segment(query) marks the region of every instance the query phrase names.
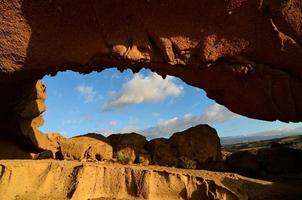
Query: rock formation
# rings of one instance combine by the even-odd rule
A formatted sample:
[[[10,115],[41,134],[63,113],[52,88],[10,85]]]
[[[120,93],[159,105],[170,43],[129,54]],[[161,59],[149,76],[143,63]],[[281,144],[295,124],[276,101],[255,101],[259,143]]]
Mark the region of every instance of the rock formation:
[[[197,162],[198,168],[209,168],[211,164],[216,164],[222,160],[221,153],[220,145],[220,141],[216,131],[208,125],[199,125],[188,129],[182,132],[175,133],[168,139],[154,139],[147,143],[147,148],[150,153],[152,162],[160,165],[175,166],[184,167],[179,164],[181,158]]]
[[[138,159],[139,156],[142,152],[146,142],[146,138],[144,136],[134,133],[130,133],[128,134],[113,134],[108,137],[108,139],[113,148],[114,153],[114,157],[123,157],[129,159],[130,162],[134,163],[136,159]]]
[[[154,139],[149,142],[148,142],[147,146],[146,146],[151,156],[152,163],[155,164],[166,166],[177,166],[177,160],[171,151],[170,145],[168,139],[162,138],[156,138],[158,139]]]
[[[174,133],[169,140],[172,149],[177,157],[186,157],[195,160],[200,163],[213,162],[221,161],[221,153],[220,140],[217,134],[216,130],[208,125],[198,125],[188,129],[182,132]]]
[[[226,157],[225,164],[226,164],[226,168],[231,171],[236,172],[243,175],[256,177],[261,174],[260,165],[257,157],[257,153],[245,150],[246,151],[241,151],[235,152]]]
[[[301,121],[302,117],[302,67],[302,50],[301,46],[302,36],[302,2],[298,0],[237,0],[223,1],[219,0],[183,1],[168,0],[164,2],[159,0],[145,1],[137,0],[130,3],[113,0],[109,2],[104,0],[87,2],[83,0],[42,1],[20,0],[2,1],[0,5],[0,86],[1,96],[0,106],[1,136],[15,134],[21,143],[32,143],[35,137],[40,137],[29,123],[41,124],[41,120],[35,118],[39,116],[21,116],[22,109],[15,109],[20,104],[33,105],[28,95],[34,91],[36,82],[48,73],[54,75],[59,71],[68,69],[84,73],[101,70],[111,67],[116,67],[121,70],[129,68],[136,72],[142,67],[147,67],[163,76],[174,75],[191,85],[205,89],[209,97],[226,106],[232,111],[250,117],[267,120]],[[21,127],[13,125],[21,121]],[[23,134],[31,131],[35,132],[28,135]],[[35,103],[40,104],[37,98]]]
[[[273,146],[272,144],[272,147],[259,150],[258,153],[258,157],[260,165],[265,172],[269,174],[273,174],[277,175],[282,174],[296,174],[301,175],[302,171],[302,150],[287,148],[289,147],[284,147],[281,145]]]
[[[43,125],[44,121],[43,118],[43,114],[46,109],[45,103],[46,93],[46,88],[41,81],[31,81],[24,85],[16,86],[15,91],[13,91],[15,94],[14,98],[9,98],[9,104],[4,106],[2,111],[0,115],[3,114],[5,115],[3,120],[0,126],[0,130],[3,131],[0,135],[0,138],[3,143],[12,144],[11,148],[11,152],[16,151],[23,152],[23,154],[14,154],[14,156],[8,158],[14,158],[18,159],[23,158],[29,158],[29,156],[24,156],[25,154],[30,155],[30,153],[36,153],[41,150],[50,150],[55,153],[58,149],[59,146],[58,141],[63,137],[59,134],[45,134],[39,131],[39,127]],[[7,89],[4,84],[4,95]],[[26,88],[19,90],[21,88]],[[4,157],[1,156],[0,159]]]
[[[289,175],[300,176],[302,172],[302,150],[298,149],[290,148],[284,145],[277,143],[272,143],[271,147],[262,147],[252,148],[251,146],[249,150],[239,150],[234,152],[226,157],[225,164],[226,169],[232,172],[239,173],[246,176],[253,177],[269,178],[269,176],[280,176]]]
[[[60,152],[65,160],[80,160],[78,161],[85,160],[99,161],[106,160],[111,160],[113,155],[113,150],[111,145],[108,140],[100,135],[92,134],[86,134],[88,135],[84,135],[72,138],[66,139],[60,141]]]
[[[189,84],[204,89],[208,96],[232,111],[249,117],[266,120],[276,120],[297,122],[302,121],[302,11],[302,0],[202,0],[198,1],[194,0],[135,0],[131,2],[115,0],[108,1],[62,0],[37,1],[27,0],[12,0],[0,2],[0,132],[1,150],[12,149],[3,155],[16,158],[32,158],[33,154],[47,157],[60,149],[60,136],[42,134],[38,129],[43,123],[42,115],[45,110],[45,88],[39,80],[46,74],[55,75],[58,71],[69,70],[87,73],[113,67],[123,70],[129,68],[136,72],[144,66],[164,76],[169,75],[177,76]],[[21,163],[0,161],[0,198],[9,199],[44,199],[46,194],[51,194],[55,198],[66,198],[81,199],[80,194],[92,198],[118,198],[130,199],[134,197],[158,199],[173,199],[178,198],[189,199],[259,199],[255,191],[262,191],[261,199],[285,199],[279,192],[286,192],[288,199],[300,199],[294,188],[268,183],[260,183],[237,176],[223,176],[227,179],[211,181],[211,176],[206,174],[185,174],[140,168],[131,169],[122,167],[118,169],[92,165],[53,163],[46,161],[32,161]],[[190,156],[199,162],[212,158],[217,161],[220,157],[214,149],[208,148],[211,156],[194,155],[195,150],[186,145],[184,152],[177,150],[178,140],[182,141],[182,136],[175,136],[176,139],[152,141],[150,145],[152,150],[165,152],[165,158],[173,158],[159,162],[174,163],[174,155]],[[98,157],[98,153],[104,149],[94,149],[91,154],[89,146],[80,146],[86,154],[79,153],[73,145],[63,140],[63,156],[68,157],[64,150],[73,151],[76,158]],[[272,149],[261,154],[268,165],[288,161],[276,159],[280,150]],[[285,165],[282,171],[292,167]],[[247,184],[252,184],[247,189],[243,186]],[[54,189],[47,185],[58,185]],[[90,142],[94,143],[92,138],[86,139]],[[267,168],[273,171],[280,168]],[[70,140],[83,140],[80,138],[74,138]],[[39,162],[35,166],[30,162]],[[20,183],[20,176],[25,180]],[[255,185],[259,187],[252,191]],[[43,154],[42,150],[49,150]],[[272,187],[274,192],[269,193]]]
[[[74,200],[91,199],[120,199],[126,200],[143,199],[158,200],[163,199],[168,200],[183,199],[202,200],[215,199],[236,200],[260,199],[263,200],[295,200],[300,199],[301,195],[300,182],[287,182],[286,184],[263,181],[243,177],[235,174],[190,170],[182,170],[170,168],[158,167],[127,166],[123,165],[80,162],[43,160],[45,161],[0,161],[0,199],[10,200],[17,199],[27,199],[34,200],[47,199],[51,200],[60,199],[70,199]]]

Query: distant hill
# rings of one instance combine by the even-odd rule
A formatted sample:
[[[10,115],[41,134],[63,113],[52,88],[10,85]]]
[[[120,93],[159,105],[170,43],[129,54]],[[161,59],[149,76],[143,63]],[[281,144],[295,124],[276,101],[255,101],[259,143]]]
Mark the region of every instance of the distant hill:
[[[302,127],[292,127],[294,128],[279,129],[268,131],[260,132],[252,134],[246,135],[236,136],[226,137],[222,137],[220,138],[222,146],[223,145],[228,145],[242,143],[254,142],[255,141],[269,140],[277,138],[281,138],[296,135],[302,135]]]
[[[222,148],[223,150],[229,152],[235,152],[241,150],[254,150],[264,148],[270,148],[273,142],[281,144],[284,146],[291,148],[298,149],[302,150],[302,135],[297,135],[295,136],[291,136],[280,138],[271,139],[267,140],[256,141],[252,142],[242,143],[226,145],[225,144]]]

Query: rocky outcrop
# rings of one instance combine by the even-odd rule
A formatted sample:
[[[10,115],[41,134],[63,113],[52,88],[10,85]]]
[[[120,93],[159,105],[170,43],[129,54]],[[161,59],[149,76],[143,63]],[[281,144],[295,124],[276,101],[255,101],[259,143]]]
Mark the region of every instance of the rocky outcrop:
[[[146,147],[151,156],[152,164],[167,166],[177,166],[177,159],[171,150],[171,148],[168,139],[162,138],[158,138],[152,140],[147,143]]]
[[[274,143],[270,146],[272,147],[267,147],[255,149],[251,148],[249,150],[245,150],[239,151],[232,153],[226,157],[225,164],[226,169],[233,172],[239,173],[246,176],[255,177],[264,177],[268,178],[269,176],[296,175],[300,176],[302,172],[302,150],[290,148],[285,145]]]
[[[190,160],[196,162],[198,168],[209,168],[212,164],[216,164],[222,160],[220,145],[220,141],[216,131],[208,125],[199,125],[188,129],[182,132],[175,133],[168,139],[156,139],[152,140],[147,144],[147,148],[150,152],[153,163],[161,165],[175,166],[179,166],[181,162]]]
[[[104,0],[90,2],[78,0],[46,1],[14,0],[1,2],[0,9],[0,133],[6,137],[19,138],[20,143],[43,148],[51,145],[46,137],[41,135],[36,128],[42,124],[41,114],[45,108],[42,102],[45,97],[36,95],[37,86],[42,84],[37,81],[47,74],[55,75],[58,71],[71,70],[87,73],[115,66],[122,71],[127,68],[137,71],[144,66],[164,76],[169,75],[177,76],[189,84],[204,89],[209,97],[226,106],[232,111],[249,117],[267,120],[302,121],[302,81],[301,14],[302,2],[298,0],[275,1],[271,0],[233,0],[229,1],[213,0],[190,1],[172,0],[134,1],[130,3],[113,0],[109,2]]]
[[[143,136],[136,133],[130,133],[126,134],[113,134],[108,137],[108,139],[113,148],[114,156],[116,158],[125,159],[129,159],[129,163],[130,162],[134,163],[141,153],[142,152],[146,142],[146,138]]]
[[[41,81],[29,81],[23,84],[15,86],[14,91],[15,94],[13,98],[9,98],[9,105],[2,105],[4,110],[0,113],[5,115],[1,122],[0,127],[1,132],[0,137],[1,142],[8,144],[10,144],[10,149],[6,150],[3,149],[2,152],[12,152],[5,155],[0,155],[0,159],[18,159],[29,158],[33,155],[42,151],[40,150],[49,150],[54,153],[58,151],[60,139],[64,137],[59,134],[55,133],[44,134],[38,128],[44,124],[43,114],[46,109],[45,103],[44,102],[46,98],[46,88]],[[4,86],[3,93],[10,93],[5,89],[11,89]]]
[[[261,174],[260,165],[259,161],[258,160],[257,153],[256,153],[249,151],[237,151],[239,152],[235,152],[227,156],[225,161],[226,169],[227,169],[234,172],[248,176],[258,176]]]
[[[67,138],[63,140],[60,141],[60,152],[62,155],[63,159],[68,160],[78,160],[80,161],[85,160],[96,161],[111,160],[113,155],[113,151],[112,147],[109,142],[108,139],[100,135],[94,134],[86,134],[88,135],[84,135],[72,138]]]
[[[182,132],[175,133],[170,137],[169,142],[172,149],[178,157],[186,157],[195,160],[200,163],[214,162],[221,161],[221,151],[220,140],[217,134],[216,130],[208,125],[198,125],[188,129]]]
[[[282,200],[286,199],[293,200],[301,198],[300,182],[288,182],[285,184],[257,180],[243,177],[235,174],[191,170],[179,170],[171,168],[155,167],[129,166],[114,164],[102,164],[46,160],[44,161],[0,161],[0,199],[10,200],[17,199],[28,199],[32,200],[49,199],[67,199],[78,200],[87,199],[119,199],[123,200],[146,199],[155,200],[162,199],[169,200],[182,199],[203,200],[214,199],[237,200],[259,199],[266,200]]]
[[[17,123],[16,125],[19,126],[21,133],[26,139],[28,144],[33,146],[39,149],[57,149],[57,143],[52,143],[50,139],[44,134],[37,129],[44,124],[44,121],[42,115],[45,111],[46,107],[44,102],[46,98],[46,88],[43,84],[42,81],[38,81],[34,86],[32,84],[33,90],[28,90],[26,95],[23,96],[23,98],[15,108]]]
[[[294,149],[282,146],[281,144],[274,146],[273,144],[271,148],[265,148],[258,151],[258,159],[261,167],[263,171],[269,174],[279,175],[282,174],[296,174],[301,175],[302,171],[302,150]]]
[[[82,73],[88,73],[94,70],[99,71],[109,67],[115,66],[122,70],[128,67],[136,71],[144,66],[164,76],[169,75],[177,76],[189,84],[205,89],[209,97],[226,106],[234,112],[250,117],[267,120],[302,121],[302,103],[301,85],[302,71],[301,24],[302,19],[301,10],[302,4],[300,0],[285,0],[281,1],[265,0],[233,0],[229,1],[213,0],[190,1],[168,0],[163,3],[159,0],[148,2],[138,0],[128,3],[117,0],[88,2],[79,0],[49,1],[14,0],[0,3],[0,68],[1,84],[9,87],[9,93],[5,94],[6,98],[1,100],[1,105],[8,106],[10,97],[15,97],[14,87],[29,81],[36,81],[46,74],[55,74],[59,71],[68,69],[78,71]]]

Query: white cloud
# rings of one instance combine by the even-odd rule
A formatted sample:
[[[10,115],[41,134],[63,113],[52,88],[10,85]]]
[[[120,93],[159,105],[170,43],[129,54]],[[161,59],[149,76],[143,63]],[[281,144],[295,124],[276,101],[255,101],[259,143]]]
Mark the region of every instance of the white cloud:
[[[119,123],[116,121],[111,121],[108,123],[112,126],[115,126]]]
[[[223,145],[236,144],[236,143],[249,142],[255,141],[266,140],[291,136],[296,135],[301,135],[302,130],[301,123],[295,124],[291,123],[288,127],[284,127],[270,130],[263,131],[255,133],[251,133],[243,135],[232,136],[226,137],[221,137],[221,142]]]
[[[95,132],[97,133],[107,137],[108,136],[112,134],[114,134],[114,132],[112,130],[108,129],[104,129],[106,128],[102,129],[101,129]]]
[[[139,123],[139,119],[135,117],[131,116],[130,116],[128,120],[128,126],[137,126]]]
[[[205,114],[201,116],[200,121],[203,123],[209,124],[222,123],[226,121],[227,121],[238,118],[241,116],[237,114],[230,111],[225,107],[216,103],[214,105],[209,108]]]
[[[75,119],[69,118],[61,121],[62,124],[65,125],[78,125],[84,123],[90,123],[94,121],[94,120],[93,116],[88,115],[84,115],[80,117]]]
[[[117,93],[113,93],[111,98],[106,102],[103,108],[106,111],[119,109],[133,104],[139,104],[145,102],[158,102],[172,96],[179,96],[183,90],[183,86],[175,84],[173,81],[173,77],[167,76],[165,80],[160,76],[155,73],[153,73],[147,76],[143,76],[142,74],[138,73],[139,74],[134,74],[133,78],[127,81],[122,87],[121,91]]]
[[[211,125],[219,123],[222,123],[230,120],[235,119],[240,117],[241,116],[230,111],[226,108],[225,107],[218,104],[215,104],[209,108],[203,115],[199,116],[194,115],[190,113],[185,114],[182,118],[179,118],[175,117],[171,119],[159,121],[157,126],[147,129],[141,131],[141,133],[145,135],[147,138],[164,137],[168,137],[172,134],[176,132],[182,131],[199,124],[207,124]]]
[[[195,116],[189,113],[190,114],[186,114],[181,118],[176,117],[166,120],[160,120],[157,125],[157,126],[140,131],[140,132],[148,138],[150,139],[152,138],[163,137],[167,137],[176,132],[181,131],[182,131],[198,124],[198,116]]]
[[[79,85],[75,88],[77,92],[78,92],[80,96],[84,98],[86,103],[93,101],[97,94],[97,93],[93,87],[91,86],[81,85]]]
[[[137,127],[133,126],[129,126],[127,127],[126,127],[120,130],[119,133],[128,133],[137,132],[135,133],[139,132],[139,129]]]
[[[153,117],[159,117],[160,115],[160,113],[154,112],[152,114]]]
[[[139,130],[138,125],[139,127],[139,122],[140,120],[138,118],[131,116],[128,118],[128,122],[127,126],[117,132],[124,133],[138,132]]]
[[[301,134],[302,130],[302,127],[300,126],[295,126],[291,124],[289,125],[291,126],[279,128],[266,131],[263,131],[255,133],[244,135],[247,136],[263,136],[261,137],[270,136],[282,136],[282,137],[291,135],[300,134]]]
[[[121,77],[118,73],[114,73],[111,75],[111,79],[120,79]]]

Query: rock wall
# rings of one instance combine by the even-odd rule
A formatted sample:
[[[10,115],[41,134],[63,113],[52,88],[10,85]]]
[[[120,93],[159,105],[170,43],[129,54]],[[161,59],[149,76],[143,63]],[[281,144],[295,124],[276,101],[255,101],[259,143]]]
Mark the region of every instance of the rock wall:
[[[164,76],[173,74],[191,85],[205,89],[209,97],[224,105],[234,112],[256,119],[290,121],[297,122],[302,121],[302,50],[301,46],[302,36],[302,0],[231,0],[227,1],[219,0],[165,0],[136,0],[131,2],[115,0],[108,1],[62,0],[39,1],[25,0],[12,0],[0,2],[0,137],[4,140],[14,138],[24,148],[56,146],[36,128],[43,123],[41,115],[45,109],[43,102],[45,96],[36,93],[44,88],[38,80],[48,73],[54,75],[59,71],[72,70],[84,73],[103,70],[112,66],[122,70],[130,68],[135,72],[144,66]]]
[[[6,98],[0,99],[0,107],[1,111],[0,116],[1,120],[0,129],[0,139],[3,144],[0,148],[1,156],[0,154],[0,159],[8,158],[11,159],[16,159],[31,158],[33,154],[30,153],[39,153],[41,149],[48,150],[55,152],[59,145],[58,140],[59,134],[45,134],[39,131],[39,127],[43,125],[44,121],[43,118],[43,114],[46,109],[45,103],[46,95],[46,88],[41,81],[19,81],[11,85],[1,85],[2,93]]]
[[[26,199],[35,200],[46,199],[50,200],[55,199],[70,199],[74,200],[91,199],[112,199],[127,200],[142,199],[159,200],[163,199],[168,200],[182,199],[203,200],[214,200],[218,199],[231,200],[239,200],[257,199],[268,200],[299,199],[301,192],[300,188],[290,182],[283,184],[257,180],[243,177],[235,174],[188,170],[187,171],[160,167],[149,167],[100,164],[61,161],[15,161],[0,161],[0,199],[10,200],[17,199]]]
[[[86,73],[96,70],[100,71],[106,68],[115,67],[121,69],[130,68],[136,71],[143,67],[147,67],[163,76],[172,75],[179,77],[189,84],[205,89],[209,97],[226,106],[234,112],[250,117],[267,120],[296,121],[302,121],[302,95],[301,90],[302,64],[302,50],[301,46],[302,36],[302,2],[298,0],[227,0],[204,0],[198,1],[168,0],[164,2],[160,0],[138,0],[130,2],[115,0],[109,1],[61,0],[41,1],[21,0],[1,1],[0,8],[0,86],[5,85],[13,89],[18,81],[31,80],[37,80],[46,74],[54,74],[59,71],[68,69]],[[13,93],[9,92],[5,96],[1,92],[1,106],[9,104],[8,98],[15,98]]]

